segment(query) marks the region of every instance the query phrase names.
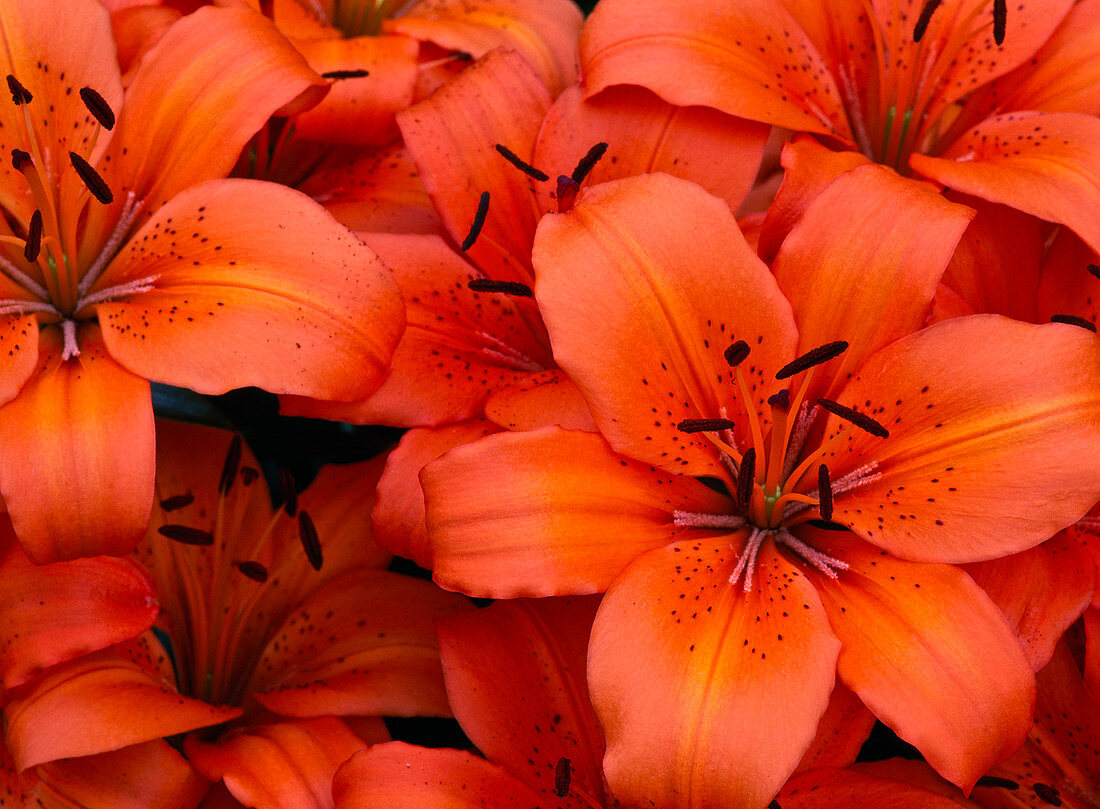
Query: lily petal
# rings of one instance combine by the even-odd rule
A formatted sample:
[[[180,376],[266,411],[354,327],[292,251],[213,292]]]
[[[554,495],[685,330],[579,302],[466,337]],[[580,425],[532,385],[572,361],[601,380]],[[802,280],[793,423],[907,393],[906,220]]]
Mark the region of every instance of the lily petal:
[[[841,682],[837,682],[829,701],[829,705],[821,719],[813,742],[800,762],[796,772],[803,772],[824,767],[846,767],[854,762],[867,739],[876,721],[875,717],[866,707],[858,696]]]
[[[761,549],[751,593],[729,584],[740,547],[735,537],[678,543],[644,554],[619,577],[603,601],[594,624],[589,656],[590,695],[608,739],[604,771],[613,797],[626,805],[652,804],[663,807],[764,806],[786,781],[811,743],[833,687],[839,643],[830,630],[818,598],[808,580],[767,541]]]
[[[736,339],[748,342],[752,353],[740,368],[759,399],[747,405],[761,412],[768,397],[783,387],[772,375],[794,356],[795,328],[790,309],[769,271],[751,251],[726,204],[692,183],[658,173],[619,180],[588,189],[570,213],[545,216],[538,228],[534,253],[538,276],[536,292],[558,362],[581,390],[604,437],[619,453],[688,475],[728,476],[712,443],[703,436],[681,433],[676,426],[683,419],[733,418],[741,447],[749,444],[748,420],[724,353]]]
[[[446,587],[474,595],[502,598],[602,592],[637,555],[668,543],[683,529],[674,525],[674,511],[728,513],[729,501],[691,478],[663,473],[616,455],[599,435],[551,427],[528,432],[497,434],[457,448],[425,467],[421,474],[425,495],[427,528],[432,547],[436,580]]]
[[[840,806],[849,809],[874,809],[885,806],[900,809],[959,809],[960,803],[948,797],[934,793],[912,784],[859,772],[830,768],[823,768],[797,775],[783,787],[776,800],[784,809],[833,809]]]
[[[524,783],[496,765],[465,751],[416,747],[402,742],[394,742],[375,746],[356,754],[339,769],[333,782],[332,791],[337,809],[373,809],[380,806],[403,809],[480,809],[491,806],[495,809],[528,809],[539,804],[540,796]]]
[[[574,382],[563,371],[552,369],[531,374],[514,384],[495,391],[485,403],[485,416],[498,425],[511,430],[529,430],[556,424],[566,429],[595,431],[596,428],[584,397]]]
[[[105,349],[97,326],[82,326],[76,333],[81,354],[64,361],[59,328],[46,328],[41,334],[40,368],[16,398],[0,409],[0,444],[7,448],[0,463],[0,487],[18,538],[32,560],[41,563],[105,554],[122,555],[131,552],[145,531],[152,505],[155,460],[153,415],[148,382],[116,363]]]
[[[1096,336],[1076,326],[1023,324],[993,314],[944,321],[896,342],[873,355],[842,392],[841,401],[880,420],[891,432],[885,440],[860,432],[838,454],[834,474],[841,475],[873,460],[877,465],[869,478],[836,498],[833,519],[846,525],[874,544],[908,560],[943,562],[972,562],[1018,552],[1035,545],[1076,521],[1100,498],[1100,469],[1093,460],[1100,451],[1100,342]]]
[[[919,750],[940,774],[968,793],[980,776],[1022,744],[1029,728],[1035,697],[1034,677],[1024,653],[1000,611],[971,579],[953,566],[905,562],[860,541],[834,539],[815,531],[814,546],[849,565],[836,579],[808,571],[819,592],[831,625],[842,643],[838,663],[840,677],[878,717]]]
[[[315,203],[298,192],[275,184],[244,180],[218,180],[188,189],[160,208],[113,261],[91,293],[131,283],[152,286],[96,305],[109,351],[121,364],[145,377],[211,394],[253,384],[277,393],[296,393],[345,400],[364,398],[380,384],[403,326],[402,302],[388,271],[371,251]]]
[[[486,609],[462,613],[439,621],[440,648],[449,695],[459,722],[480,752],[546,796],[556,790],[562,807],[573,809],[605,804],[601,768],[604,749],[602,734],[588,698],[585,676],[588,638],[600,599],[592,596],[563,599],[524,599],[496,603]],[[564,795],[556,771],[564,758],[571,774]]]

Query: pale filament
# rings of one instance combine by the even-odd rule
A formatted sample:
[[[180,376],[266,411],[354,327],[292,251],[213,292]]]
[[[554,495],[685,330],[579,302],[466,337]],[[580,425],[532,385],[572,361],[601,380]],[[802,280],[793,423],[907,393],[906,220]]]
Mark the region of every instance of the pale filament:
[[[121,297],[148,292],[152,290],[159,275],[154,275],[138,279],[101,290],[92,295],[80,299],[77,305],[77,311],[87,306]]]
[[[0,255],[0,270],[11,279],[43,300],[49,300],[50,296],[47,290],[20,270],[11,262]]]
[[[811,565],[830,578],[834,579],[838,578],[836,570],[847,570],[850,566],[841,560],[823,553],[804,543],[788,531],[781,529],[775,535],[777,544],[785,545]]]
[[[66,361],[76,356],[80,356],[80,352],[76,337],[76,322],[70,319],[66,319],[61,322],[63,341],[62,361]]]
[[[839,577],[837,571],[849,569],[849,565],[845,562],[815,549],[800,540],[784,528],[776,530],[754,528],[743,549],[728,582],[733,586],[744,575],[742,588],[745,593],[752,592],[752,581],[755,571],[761,545],[770,535],[778,545],[784,545],[810,565],[833,580]]]
[[[714,514],[676,510],[673,514],[673,521],[675,525],[685,527],[718,528],[725,528],[738,529],[745,525],[745,518],[731,514]]]
[[[83,298],[102,273],[108,263],[115,255],[129,231],[135,219],[144,206],[144,201],[137,203],[134,191],[129,191],[118,221],[113,229],[111,234],[100,253],[78,284],[78,294]]]
[[[879,465],[877,461],[870,461],[853,471],[830,483],[830,489],[834,497],[880,479],[883,475],[875,471]],[[785,523],[792,518],[817,505],[816,500],[812,503],[789,501],[783,512],[783,519]]]

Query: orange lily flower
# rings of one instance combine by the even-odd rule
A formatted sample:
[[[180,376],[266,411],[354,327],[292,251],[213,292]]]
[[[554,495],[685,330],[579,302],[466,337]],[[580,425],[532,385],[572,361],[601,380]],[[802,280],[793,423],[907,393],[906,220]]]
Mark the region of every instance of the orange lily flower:
[[[1027,549],[1079,518],[1100,494],[1100,358],[1096,336],[1072,326],[1023,324],[990,315],[957,319],[917,332],[970,212],[875,165],[839,177],[810,205],[768,269],[748,248],[726,205],[689,183],[657,174],[591,187],[570,213],[544,217],[535,240],[536,290],[558,361],[583,392],[601,435],[555,428],[493,435],[451,451],[421,472],[436,581],[469,594],[501,598],[605,591],[589,651],[589,684],[608,742],[604,773],[617,800],[666,806],[765,805],[782,786],[809,745],[837,675],[878,717],[921,751],[936,770],[964,789],[1023,742],[1031,716],[1035,684],[1027,658],[998,608],[954,565]]]
[[[157,506],[149,533],[136,554],[153,577],[162,611],[153,632],[52,667],[10,691],[5,711],[7,744],[20,771],[68,758],[96,756],[183,733],[186,760],[207,780],[220,781],[244,806],[330,807],[329,789],[336,767],[366,743],[389,739],[379,716],[448,715],[433,620],[469,607],[464,598],[382,569],[389,557],[374,546],[365,530],[381,462],[326,468],[301,496],[288,487],[285,505],[274,511],[255,462],[239,440],[222,431],[162,422],[158,432]]]
[[[589,94],[620,84],[642,85],[674,104],[700,104],[814,136],[845,149],[853,149],[878,162],[989,201],[1000,203],[1073,229],[1095,249],[1100,249],[1100,225],[1092,213],[1100,202],[1100,95],[1095,77],[1100,6],[1095,0],[1007,4],[1002,0],[843,0],[826,4],[799,0],[748,0],[684,3],[673,0],[603,0],[586,23],[580,45],[582,70]]]
[[[551,355],[536,301],[528,295],[534,279],[530,250],[538,222],[546,210],[568,209],[571,202],[557,193],[575,196],[582,186],[658,169],[703,183],[736,207],[753,183],[766,128],[706,109],[678,109],[637,88],[597,102],[584,102],[578,87],[564,92],[555,104],[540,77],[518,54],[498,51],[473,64],[431,97],[397,116],[403,137],[449,238],[371,233],[361,235],[392,268],[408,304],[410,325],[395,354],[392,372],[377,393],[362,403],[331,405],[284,397],[284,412],[357,422],[416,427],[487,417],[505,427],[520,429],[554,422],[580,428],[590,425],[584,404]]]
[[[0,377],[0,488],[20,541],[36,562],[132,550],[146,528],[153,496],[154,432],[148,379],[215,394],[244,385],[342,399],[363,398],[380,383],[403,325],[402,304],[387,270],[366,247],[315,204],[296,192],[271,184],[225,179],[239,149],[271,113],[323,91],[323,84],[264,17],[242,8],[204,8],[177,22],[145,57],[123,99],[106,11],[93,0],[9,1],[0,4],[0,27],[9,46],[0,59],[12,97],[0,104],[0,117],[11,162],[0,177],[0,201],[9,215],[0,243],[0,340],[10,359]]]

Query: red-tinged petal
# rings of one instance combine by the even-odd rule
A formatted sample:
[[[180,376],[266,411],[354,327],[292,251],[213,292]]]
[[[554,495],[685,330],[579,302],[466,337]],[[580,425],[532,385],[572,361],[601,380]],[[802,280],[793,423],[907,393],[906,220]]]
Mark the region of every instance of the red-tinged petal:
[[[854,762],[867,739],[876,721],[875,716],[865,706],[859,696],[838,681],[830,698],[828,707],[822,717],[812,744],[803,756],[796,771],[803,772],[823,767],[846,767]]]
[[[341,714],[375,716],[450,715],[444,689],[435,632],[435,620],[470,607],[467,600],[424,581],[381,570],[363,569],[328,583],[301,604],[282,626],[274,631],[247,690],[266,708],[282,715],[305,717]]]
[[[380,146],[392,142],[398,135],[394,114],[413,104],[417,77],[418,46],[414,40],[403,36],[382,36],[341,39],[298,40],[294,45],[316,72],[323,75],[333,71],[366,70],[369,75],[333,80],[329,92],[317,106],[298,115],[293,119],[294,137],[359,146]]]
[[[1043,264],[1036,303],[1039,319],[1048,320],[1052,315],[1067,314],[1085,318],[1094,324],[1100,320],[1100,279],[1089,272],[1089,265],[1100,263],[1100,257],[1071,232],[1064,230],[1058,233],[1046,254]]]
[[[0,357],[5,353],[9,358],[4,364],[0,376],[0,405],[5,404],[14,399],[34,372],[39,358],[39,326],[35,316],[5,316],[0,321]]]
[[[295,106],[309,107],[323,95],[327,86],[267,18],[239,5],[225,8],[203,7],[173,25],[144,57],[128,91],[110,147],[107,179],[116,192],[116,207],[121,205],[126,195],[117,192],[126,189],[145,202],[144,212],[151,214],[186,187],[228,174],[245,144],[272,114],[295,112]]]
[[[401,33],[421,41],[431,42],[447,50],[465,52],[478,59],[497,47],[516,51],[532,66],[544,84],[555,94],[576,80],[576,44],[583,18],[575,4],[564,0],[420,0],[408,14],[383,22],[383,30]]]
[[[412,429],[403,435],[399,444],[388,456],[385,469],[377,486],[377,500],[372,516],[374,538],[379,545],[396,555],[411,559],[423,568],[431,569],[433,565],[431,550],[426,531],[424,497],[419,478],[420,469],[447,451],[497,431],[495,425],[479,420],[430,429]]]
[[[119,66],[123,74],[124,84],[128,85],[143,56],[182,15],[180,11],[174,8],[158,5],[136,5],[115,11],[111,15],[112,30],[116,45]]]
[[[758,253],[766,262],[772,262],[783,241],[801,218],[808,206],[831,182],[842,174],[872,162],[859,152],[831,150],[820,144],[814,137],[800,136],[783,145],[781,154],[782,182],[766,214],[760,233]]]
[[[381,806],[393,809],[529,809],[539,805],[540,796],[524,783],[501,768],[465,751],[423,748],[399,742],[375,746],[352,757],[337,772],[332,787],[335,806],[339,809],[374,809]]]
[[[1086,650],[1083,676],[1087,686],[1093,694],[1100,692],[1100,641],[1100,611],[1095,603],[1085,610],[1083,621],[1086,633]]]
[[[838,806],[850,809],[876,809],[887,806],[893,809],[959,809],[961,803],[912,784],[858,772],[829,767],[799,774],[790,780],[775,799],[785,809],[833,809]]]
[[[144,569],[134,560],[104,557],[33,566],[16,544],[7,518],[0,527],[6,548],[0,574],[0,687],[11,689],[23,684],[42,669],[128,639],[148,629],[156,619],[158,608],[153,583]]]
[[[165,741],[159,739],[96,755],[51,762],[34,769],[39,782],[31,795],[43,803],[29,803],[25,805],[41,805],[49,809],[194,809],[209,789],[209,782],[198,774],[182,756]]]
[[[282,186],[246,180],[221,180],[188,189],[158,210],[113,261],[94,290],[138,281],[152,286],[96,305],[108,348],[117,361],[142,376],[209,394],[252,384],[277,393],[295,393],[350,401],[367,396],[382,380],[403,325],[403,303],[389,273],[375,254],[308,197]]]
[[[367,152],[354,161],[325,165],[296,187],[325,207],[340,222],[353,230],[367,232],[404,233],[442,233],[442,225],[403,143],[375,151]]]
[[[729,583],[741,544],[735,537],[680,543],[645,554],[618,577],[597,613],[590,646],[589,677],[591,697],[608,739],[604,769],[611,794],[624,804],[669,807],[764,806],[792,772],[811,743],[833,687],[839,643],[830,630],[819,600],[808,580],[767,541],[761,549],[750,593]]]
[[[816,372],[808,397],[811,402],[823,395],[834,399],[838,389],[871,353],[922,327],[939,280],[974,212],[946,201],[930,187],[903,179],[887,168],[871,165],[850,170],[836,179],[812,201],[779,250],[772,267],[778,283],[791,304],[798,327],[798,355],[839,339],[848,342],[848,350]]]
[[[535,290],[559,364],[578,384],[603,435],[619,453],[686,474],[728,477],[715,448],[705,436],[682,433],[675,427],[683,419],[730,418],[743,447],[750,436],[745,410],[724,353],[735,340],[746,340],[753,353],[739,368],[759,399],[747,405],[761,411],[767,398],[781,387],[773,373],[794,357],[796,333],[789,307],[770,272],[749,249],[726,204],[692,183],[660,174],[622,179],[589,189],[569,214],[547,215],[540,224],[533,253],[539,279]]]
[[[599,435],[551,427],[529,432],[497,434],[457,448],[426,467],[420,475],[425,491],[426,517],[437,581],[452,590],[498,598],[603,592],[628,563],[646,551],[669,543],[682,529],[673,524],[675,511],[729,513],[730,501],[687,476],[672,475],[616,455]]]
[[[1022,112],[990,118],[972,129],[937,157],[914,154],[909,161],[915,171],[960,192],[1012,207],[1045,220],[1065,225],[1073,230],[1095,250],[1100,250],[1100,223],[1090,212],[1100,205],[1100,120],[1090,116],[1067,113]]]
[[[60,330],[49,327],[41,333],[40,370],[27,383],[16,398],[0,409],[0,443],[6,450],[0,463],[0,487],[15,530],[27,553],[37,564],[100,554],[121,555],[131,552],[145,531],[152,504],[154,468],[154,423],[148,382],[117,364],[105,350],[98,328],[86,325],[76,332],[81,355],[63,361]]]
[[[956,201],[976,210],[976,216],[964,234],[940,282],[966,302],[969,313],[993,313],[1028,321],[1035,321],[1036,298],[1044,241],[1040,221],[1006,206],[988,203],[977,198],[954,195]],[[943,289],[936,294],[943,298]]]
[[[1034,546],[1076,521],[1100,498],[1100,470],[1094,461],[1100,451],[1100,347],[1096,335],[1075,326],[1056,324],[1035,326],[991,314],[944,321],[899,341],[873,355],[842,392],[841,401],[876,418],[891,432],[885,440],[858,429],[829,465],[836,478],[869,462],[877,464],[859,486],[836,496],[833,519],[849,526],[867,540],[901,557],[919,561],[970,562],[1007,555]]]
[[[195,735],[187,736],[183,750],[198,771],[211,780],[224,780],[227,789],[245,806],[261,809],[329,809],[333,808],[332,779],[341,764],[366,746],[364,742],[337,718],[326,718],[252,726],[237,730],[213,742],[205,742]]]
[[[531,324],[539,322],[535,305],[530,300],[492,292],[478,292],[467,288],[470,281],[480,277],[476,270],[437,236],[365,234],[364,238],[386,264],[394,269],[394,277],[405,299],[409,325],[394,353],[392,368],[379,390],[366,401],[344,405],[290,400],[283,412],[364,423],[414,427],[441,424],[482,417],[486,399],[493,391],[519,381],[554,363],[547,346]]]
[[[600,600],[594,596],[569,599],[541,599],[498,602],[487,609],[464,613],[439,621],[440,646],[448,692],[458,721],[480,752],[545,795],[556,792],[562,806],[570,809],[605,804],[602,782],[603,741],[599,725],[589,702],[585,677],[589,633]],[[559,767],[565,766],[571,774],[567,780],[559,779]]]
[[[620,86],[586,100],[580,87],[571,87],[560,95],[544,120],[532,164],[552,176],[569,175],[594,145],[605,141],[610,147],[586,178],[589,185],[643,173],[664,172],[699,184],[724,200],[736,211],[752,186],[758,170],[768,128],[762,124],[730,116],[708,107],[675,107],[641,87]],[[538,186],[543,209],[554,210],[553,183]]]
[[[748,0],[733,7],[711,3],[679,3],[672,0],[604,0],[587,20],[580,41],[581,68],[589,95],[619,83],[645,86],[672,104],[709,106],[737,116],[798,130],[850,137],[841,97],[825,62],[793,16],[785,8],[765,0]]]
[[[1091,557],[1070,528],[1037,547],[999,559],[968,565],[964,568],[1001,610],[1023,645],[1033,670],[1037,671],[1049,662],[1057,641],[1093,600],[1095,572]]]
[[[216,706],[178,694],[145,668],[112,649],[91,654],[52,669],[10,702],[5,711],[8,743],[19,769],[58,759],[96,754],[226,721],[240,715],[241,709],[225,706]]]
[[[968,576],[953,566],[905,562],[857,540],[833,539],[824,532],[814,532],[813,547],[849,565],[835,579],[807,570],[818,590],[832,626],[842,645],[837,669],[843,682],[860,696],[865,704],[903,739],[916,746],[938,772],[968,793],[981,774],[1019,747],[1027,733],[1035,698],[1034,676],[1021,647],[1000,611]]]
[[[513,385],[501,389],[491,394],[485,406],[486,418],[509,430],[528,430],[556,424],[566,429],[595,431],[596,428],[584,397],[573,381],[560,370],[548,370],[529,375]]]
[[[469,67],[430,98],[397,115],[404,141],[419,169],[422,180],[455,244],[461,244],[471,234],[482,193],[489,193],[489,208],[479,235],[466,253],[491,279],[531,283],[529,260],[531,244],[539,214],[531,188],[531,181],[493,149],[498,142],[525,160],[532,154],[539,127],[552,101],[546,88],[524,59],[513,52],[495,52]]]

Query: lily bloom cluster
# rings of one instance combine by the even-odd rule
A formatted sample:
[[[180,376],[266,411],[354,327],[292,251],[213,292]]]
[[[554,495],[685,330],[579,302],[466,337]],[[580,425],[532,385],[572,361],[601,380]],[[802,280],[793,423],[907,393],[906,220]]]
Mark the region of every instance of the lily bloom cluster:
[[[462,809],[826,809],[834,807],[1100,807],[1100,335],[1100,0],[599,0],[588,17],[570,0],[0,0],[0,209],[0,496],[0,806],[65,808]],[[292,425],[397,443],[339,466],[277,429]],[[249,411],[234,417],[257,451],[219,415],[228,390],[259,387],[291,420]]]

